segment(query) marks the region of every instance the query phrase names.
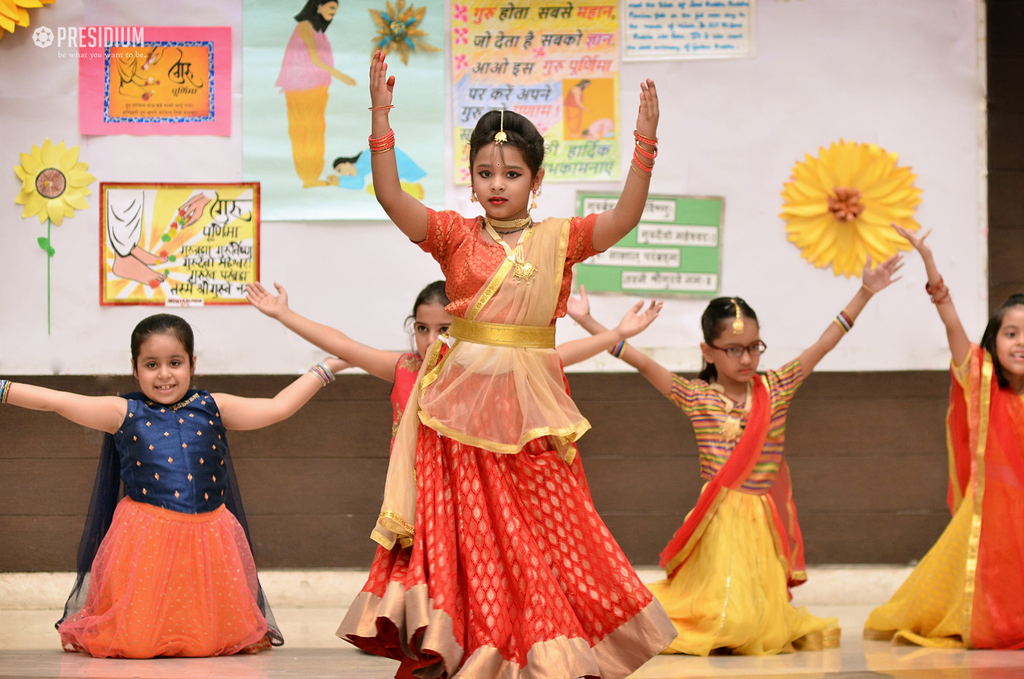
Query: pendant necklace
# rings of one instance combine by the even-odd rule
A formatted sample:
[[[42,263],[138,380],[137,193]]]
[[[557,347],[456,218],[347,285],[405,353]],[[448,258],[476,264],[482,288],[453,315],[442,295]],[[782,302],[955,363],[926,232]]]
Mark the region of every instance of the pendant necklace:
[[[516,279],[527,281],[536,273],[536,266],[525,260],[523,253],[523,245],[532,233],[533,221],[528,217],[511,222],[493,222],[499,226],[511,225],[512,229],[500,232],[506,234],[513,233],[526,229],[526,233],[521,236],[515,248],[511,248],[501,237],[492,224],[492,220],[485,218],[484,222],[485,228],[493,240],[502,246],[506,253],[507,260],[513,263],[513,274]]]

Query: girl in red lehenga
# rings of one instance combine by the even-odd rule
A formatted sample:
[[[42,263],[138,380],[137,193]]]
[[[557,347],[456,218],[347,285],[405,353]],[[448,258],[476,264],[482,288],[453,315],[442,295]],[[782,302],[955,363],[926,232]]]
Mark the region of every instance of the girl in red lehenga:
[[[440,280],[431,283],[421,290],[415,301],[412,313],[405,323],[412,326],[415,353],[383,350],[368,346],[351,338],[340,330],[318,323],[295,312],[288,306],[288,295],[283,286],[275,282],[278,295],[273,295],[258,282],[247,285],[247,300],[263,314],[275,319],[300,336],[319,347],[332,347],[325,350],[347,363],[393,384],[390,396],[393,412],[392,438],[396,431],[406,404],[417,378],[422,361],[428,349],[440,335],[447,333],[452,317],[445,308],[449,301],[444,288],[444,281]]]
[[[453,318],[446,308],[449,303],[443,279],[427,285],[417,296],[412,313],[406,321],[412,326],[416,352],[405,353],[374,348],[353,339],[337,329],[318,323],[295,312],[288,306],[288,295],[283,286],[275,283],[278,295],[273,295],[258,282],[247,285],[247,300],[266,315],[277,320],[303,338],[347,363],[393,384],[390,396],[393,411],[392,442],[417,378],[425,355],[439,336],[446,335]],[[556,350],[564,365],[580,362],[644,330],[657,316],[662,304],[654,302],[647,311],[642,311],[643,302],[638,302],[623,318],[614,330],[587,338],[570,341],[558,346]]]
[[[1024,649],[1024,600],[1019,589],[1024,573],[1024,407],[1024,294],[1014,294],[996,310],[988,323],[979,346],[969,342],[925,239],[929,232],[921,235],[895,227],[920,252],[928,275],[927,290],[945,327],[952,357],[950,403],[946,421],[950,473],[948,503],[953,517],[942,535],[887,604],[872,611],[865,625],[865,637],[932,647]]]
[[[638,223],[646,199],[659,113],[653,81],[642,82],[637,131],[639,151],[615,209],[583,218],[531,221],[527,205],[542,181],[543,139],[529,120],[509,111],[490,111],[479,120],[470,139],[471,187],[486,211],[486,218],[432,211],[401,190],[393,154],[394,135],[388,122],[394,79],[387,76],[383,54],[375,54],[371,67],[373,179],[377,198],[397,227],[441,263],[452,303],[451,348],[441,359],[439,341],[429,351],[398,430],[388,472],[384,503],[373,536],[379,545],[368,580],[337,633],[362,649],[402,661],[396,676],[503,678],[625,677],[667,645],[675,634],[670,621],[642,584],[596,512],[575,460],[575,441],[590,427],[567,394],[559,355],[554,351],[554,319],[564,314],[573,264],[613,245]]]

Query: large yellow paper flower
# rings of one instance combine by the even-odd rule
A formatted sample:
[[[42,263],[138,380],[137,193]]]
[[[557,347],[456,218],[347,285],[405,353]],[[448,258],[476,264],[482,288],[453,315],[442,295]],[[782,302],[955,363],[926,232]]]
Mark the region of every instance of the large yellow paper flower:
[[[41,224],[48,218],[56,225],[60,225],[64,217],[74,217],[74,209],[88,209],[89,206],[84,197],[91,193],[88,185],[97,179],[87,172],[88,164],[78,161],[79,147],[67,149],[63,140],[55,147],[48,137],[41,148],[33,146],[30,154],[20,153],[22,165],[14,167],[17,174],[24,184],[14,202],[25,205],[21,218],[38,215]]]
[[[920,201],[921,190],[912,185],[916,177],[908,167],[897,167],[897,153],[888,152],[874,144],[857,143],[840,140],[826,149],[820,147],[817,159],[805,153],[805,161],[795,163],[790,181],[784,184],[782,212],[780,216],[787,221],[788,240],[802,250],[801,256],[818,268],[832,267],[835,274],[850,277],[860,274],[869,255],[874,263],[882,262],[901,250],[908,250],[912,247],[892,229],[891,222],[914,231],[921,226],[912,218]]]
[[[13,33],[17,26],[28,27],[30,22],[29,15],[27,11],[28,8],[38,8],[45,4],[51,4],[56,0],[0,0],[0,36],[2,38],[5,31]]]

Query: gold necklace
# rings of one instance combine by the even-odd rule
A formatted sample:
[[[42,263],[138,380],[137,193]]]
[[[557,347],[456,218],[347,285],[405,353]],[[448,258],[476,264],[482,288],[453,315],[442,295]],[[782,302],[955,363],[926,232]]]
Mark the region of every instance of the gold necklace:
[[[522,227],[529,229],[520,238],[514,250],[496,231],[490,221],[485,219],[485,228],[493,240],[502,246],[506,253],[507,260],[513,264],[513,274],[516,279],[527,281],[536,273],[536,266],[526,260],[523,251],[523,245],[532,233],[532,223]]]
[[[497,233],[504,234],[514,233],[522,230],[530,226],[533,222],[532,217],[528,216],[525,218],[517,219],[509,221],[495,220],[489,218],[485,218],[485,222],[491,225]]]

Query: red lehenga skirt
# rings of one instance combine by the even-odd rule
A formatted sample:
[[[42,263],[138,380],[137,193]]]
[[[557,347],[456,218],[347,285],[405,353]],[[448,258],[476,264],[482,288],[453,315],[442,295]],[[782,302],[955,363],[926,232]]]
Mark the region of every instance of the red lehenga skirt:
[[[402,661],[396,677],[533,678],[600,677],[605,679],[626,677],[669,644],[676,634],[671,622],[643,584],[595,511],[579,460],[567,465],[543,438],[532,441],[517,455],[497,454],[457,442],[421,426],[416,455],[417,484],[416,535],[411,548],[377,549],[368,581],[339,628],[338,635],[366,651]]]
[[[204,657],[270,649],[266,619],[257,604],[258,581],[255,565],[243,528],[225,506],[203,514],[185,514],[126,499],[119,501],[109,529],[93,560],[84,607],[60,623],[58,631],[66,651],[81,651],[97,657],[150,658],[160,656]]]

